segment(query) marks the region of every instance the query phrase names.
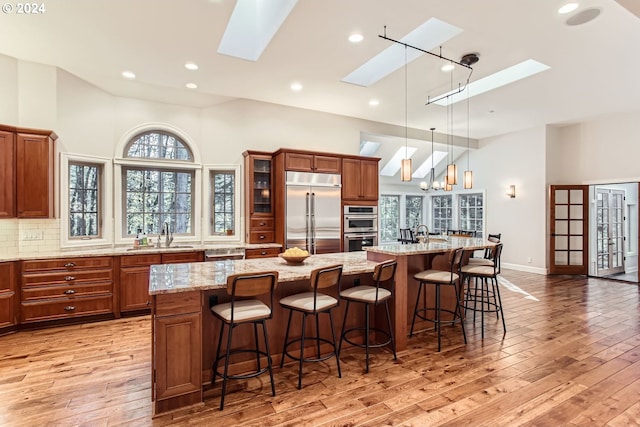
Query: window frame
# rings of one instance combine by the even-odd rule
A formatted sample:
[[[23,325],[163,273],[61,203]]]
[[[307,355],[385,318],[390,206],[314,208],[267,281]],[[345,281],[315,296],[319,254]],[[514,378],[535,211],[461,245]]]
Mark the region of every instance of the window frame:
[[[222,165],[206,164],[203,169],[203,175],[207,180],[207,185],[203,191],[207,192],[203,194],[202,200],[208,200],[204,208],[203,217],[207,219],[203,226],[204,227],[203,234],[205,242],[225,241],[226,242],[240,242],[244,233],[244,222],[241,215],[244,210],[242,203],[243,199],[241,195],[243,187],[243,176],[240,165]],[[235,209],[234,214],[234,223],[236,228],[231,236],[216,234],[213,233],[213,196],[212,173],[217,172],[226,172],[226,171],[235,173],[234,200]]]
[[[113,191],[112,183],[113,165],[112,159],[94,156],[81,155],[72,153],[60,153],[60,175],[59,179],[60,193],[60,248],[72,248],[88,246],[106,245],[113,243],[113,224],[111,212],[111,203]],[[70,236],[69,192],[70,188],[69,181],[70,176],[69,171],[70,164],[82,164],[99,167],[98,201],[99,233],[97,237],[87,236]]]

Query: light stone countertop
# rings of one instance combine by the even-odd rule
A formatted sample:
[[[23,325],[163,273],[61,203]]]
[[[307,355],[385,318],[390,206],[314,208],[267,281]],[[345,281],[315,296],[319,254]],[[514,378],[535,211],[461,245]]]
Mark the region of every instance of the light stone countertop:
[[[24,252],[19,251],[9,254],[0,254],[0,262],[41,259],[70,258],[105,256],[135,255],[140,254],[167,253],[205,251],[211,249],[238,248],[251,249],[274,248],[281,248],[280,244],[273,243],[255,244],[251,244],[240,242],[205,244],[175,243],[173,246],[157,248],[152,246],[135,249],[130,246],[91,247],[72,249],[61,249],[44,252],[36,252],[32,251]]]
[[[471,250],[478,250],[493,246],[496,244],[480,238],[454,237],[437,237],[432,239],[427,243],[403,244],[399,243],[387,244],[362,248],[367,252],[371,252],[397,256],[400,255],[414,255],[446,252],[452,249],[461,248]]]
[[[283,282],[308,279],[312,270],[322,267],[338,264],[343,264],[343,275],[351,274],[372,273],[378,263],[373,261],[367,261],[365,252],[347,252],[345,253],[337,253],[313,255],[306,259],[303,264],[295,265],[288,264],[280,257],[263,258],[246,260],[230,260],[194,263],[151,265],[149,294],[155,295],[226,288],[227,277],[231,274],[271,271],[279,271],[279,282]]]

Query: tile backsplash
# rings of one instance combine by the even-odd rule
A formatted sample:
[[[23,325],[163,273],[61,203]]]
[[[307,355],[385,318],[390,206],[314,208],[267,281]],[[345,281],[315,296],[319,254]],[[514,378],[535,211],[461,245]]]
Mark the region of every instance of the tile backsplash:
[[[0,255],[10,255],[19,253],[24,254],[56,251],[60,249],[60,219],[2,219],[0,222]]]

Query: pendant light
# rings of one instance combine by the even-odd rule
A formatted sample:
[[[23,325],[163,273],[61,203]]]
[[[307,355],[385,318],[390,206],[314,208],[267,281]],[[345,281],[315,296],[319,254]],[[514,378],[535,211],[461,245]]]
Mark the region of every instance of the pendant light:
[[[404,68],[405,74],[405,85],[404,89],[405,95],[405,158],[401,162],[401,181],[412,181],[412,163],[410,158],[408,158],[408,107],[407,94],[408,90],[407,77],[407,47],[405,44],[405,64]]]
[[[434,133],[435,127],[431,127],[433,128],[430,128],[431,132],[431,166],[430,173],[429,188],[433,189],[437,189],[436,186],[437,186],[437,182],[435,179],[434,157]]]
[[[464,173],[463,180],[463,189],[473,189],[473,173],[470,168],[470,148],[469,125],[469,90],[467,87],[467,169]]]
[[[452,191],[452,186],[457,184],[457,166],[454,161],[453,144],[453,138],[452,134],[453,130],[453,105],[452,98],[449,96],[447,108],[448,117],[450,124],[448,132],[448,138],[451,142],[451,149],[450,147],[451,157],[450,162],[447,166],[446,185],[445,189],[448,191]],[[453,92],[453,70],[451,70],[450,75],[450,80],[451,92]]]

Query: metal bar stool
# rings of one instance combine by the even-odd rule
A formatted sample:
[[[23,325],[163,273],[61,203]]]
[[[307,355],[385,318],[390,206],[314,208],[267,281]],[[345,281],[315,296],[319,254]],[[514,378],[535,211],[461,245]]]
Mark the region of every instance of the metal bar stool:
[[[374,286],[364,285],[355,286],[341,291],[340,298],[347,301],[338,352],[340,354],[343,340],[354,346],[365,348],[366,358],[366,365],[365,372],[369,373],[369,349],[383,347],[391,344],[394,360],[397,360],[395,345],[388,302],[393,295],[395,283],[395,275],[397,264],[396,260],[392,260],[376,265],[373,275]],[[349,309],[351,303],[363,303],[365,306],[365,326],[352,328],[345,330],[347,317]],[[370,314],[369,309],[371,305],[376,306],[384,302],[387,319],[388,331],[377,328],[370,328]],[[357,343],[347,338],[347,334],[354,331],[364,331],[365,344]],[[386,338],[383,342],[373,343],[370,342],[370,332],[380,333]],[[388,284],[388,288],[383,287],[382,284]]]
[[[223,379],[220,404],[220,410],[223,410],[227,383],[227,379],[246,379],[258,376],[268,371],[270,375],[272,395],[275,396],[275,387],[273,378],[272,361],[269,346],[267,330],[265,321],[272,318],[272,312],[274,291],[278,280],[278,272],[272,272],[236,274],[228,277],[227,282],[227,293],[231,295],[231,302],[217,304],[211,307],[212,314],[221,320],[221,324],[216,355],[213,365],[213,385],[218,375]],[[256,357],[256,370],[245,374],[230,375],[228,371],[231,356],[241,353],[254,353]],[[253,324],[255,343],[255,349],[232,349],[232,336],[235,328],[245,324]],[[264,351],[260,350],[257,327],[258,323],[262,325],[265,347]],[[222,340],[225,326],[228,326],[227,343],[225,355],[221,355]],[[253,297],[265,294],[270,294],[270,301],[269,305],[257,299],[246,297]],[[224,359],[224,370],[221,374],[217,369],[221,359]],[[260,358],[265,356],[267,360],[267,366],[262,369]]]
[[[458,285],[460,276],[460,267],[463,251],[460,247],[449,252],[450,271],[431,269],[417,273],[413,278],[419,282],[419,289],[417,294],[415,307],[409,336],[413,336],[415,322],[417,318],[434,323],[437,331],[438,341],[438,352],[441,351],[441,323],[446,322],[454,324],[459,316],[465,345],[466,343],[466,334],[463,320],[461,315],[459,293]],[[453,286],[456,299],[456,306],[454,310],[444,309],[441,306],[441,286]],[[427,306],[425,285],[430,284],[435,285],[435,307],[430,307]],[[453,319],[445,321],[441,320],[441,312],[446,312],[453,315]],[[424,307],[419,308],[420,297],[423,291],[425,292],[425,302]],[[428,311],[434,311],[435,318],[427,317]]]
[[[286,330],[280,367],[283,367],[285,358],[286,357],[299,361],[299,368],[298,389],[302,388],[302,370],[304,362],[320,362],[335,356],[338,373],[338,377],[341,378],[341,374],[331,310],[338,305],[338,300],[332,296],[317,291],[340,285],[343,265],[335,265],[316,269],[311,272],[310,282],[312,291],[292,295],[282,298],[279,302],[282,307],[290,310]],[[300,337],[289,341],[289,334],[293,311],[303,314],[302,325]],[[331,332],[331,340],[320,337],[319,313],[328,313]],[[316,336],[305,336],[306,326],[306,318],[311,315],[315,316]],[[304,357],[305,340],[315,341],[317,347],[315,357]],[[290,345],[300,342],[300,352],[299,357],[291,354],[288,350]],[[332,351],[323,355],[321,353],[321,342],[332,346]]]
[[[500,260],[503,244],[499,243],[492,248],[492,255],[488,258],[484,264],[480,263],[469,263],[461,268],[461,273],[463,276],[463,283],[466,283],[466,290],[463,304],[465,311],[470,310],[474,312],[474,323],[476,311],[481,313],[481,337],[484,338],[484,318],[485,313],[496,312],[496,318],[502,317],[503,331],[506,333],[506,327],[497,277],[500,272]],[[473,289],[471,283],[472,278],[474,282]]]

